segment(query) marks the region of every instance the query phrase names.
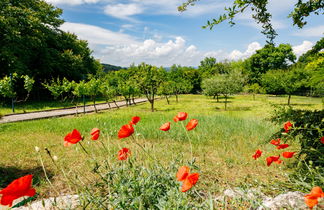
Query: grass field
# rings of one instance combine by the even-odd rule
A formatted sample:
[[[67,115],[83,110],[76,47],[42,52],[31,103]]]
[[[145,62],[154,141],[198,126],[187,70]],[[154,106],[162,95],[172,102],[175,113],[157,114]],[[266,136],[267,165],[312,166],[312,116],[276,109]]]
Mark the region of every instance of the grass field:
[[[41,155],[52,184],[57,192],[66,193],[70,190],[63,175],[52,163],[50,159],[45,153],[44,148],[48,148],[52,154],[58,157],[57,165],[65,169],[67,176],[75,176],[76,173],[91,176],[89,169],[91,161],[87,155],[83,153],[79,146],[63,147],[63,139],[66,134],[76,128],[86,137],[83,144],[92,156],[117,162],[116,155],[118,150],[123,147],[129,147],[132,151],[132,156],[139,164],[150,165],[153,160],[148,158],[135,143],[133,139],[117,140],[117,133],[120,127],[130,121],[131,117],[136,115],[141,117],[141,121],[135,126],[136,141],[145,147],[153,157],[164,165],[174,162],[180,166],[186,164],[190,159],[190,145],[184,129],[180,122],[175,123],[171,120],[179,111],[188,112],[189,119],[196,118],[199,122],[197,128],[187,133],[193,145],[193,155],[196,159],[197,170],[201,175],[200,179],[195,188],[211,194],[217,194],[230,187],[259,187],[267,194],[275,194],[295,187],[287,183],[287,175],[291,170],[286,164],[294,160],[289,160],[284,164],[267,167],[265,163],[265,155],[256,161],[251,157],[257,149],[261,148],[266,153],[272,156],[273,146],[267,143],[270,136],[282,126],[273,124],[266,120],[273,109],[272,104],[285,105],[288,98],[263,95],[256,96],[256,101],[249,95],[238,95],[230,98],[227,111],[224,110],[224,103],[199,95],[183,95],[178,104],[173,97],[169,106],[165,100],[157,100],[156,105],[156,112],[150,112],[150,107],[148,103],[105,112],[77,117],[69,117],[5,124],[0,124],[0,188],[4,187],[12,180],[28,173],[34,173],[37,193],[39,191],[41,197],[47,197],[55,194],[50,185],[46,182],[38,156],[34,149],[35,145],[41,148]],[[292,107],[307,109],[323,109],[321,98],[315,98],[292,96]],[[90,142],[90,130],[95,127],[101,128],[102,134],[99,140],[104,142],[109,152],[102,151],[100,142]],[[163,123],[171,121],[171,129],[167,132],[160,131],[159,128]],[[294,150],[298,149],[298,145],[291,145]],[[86,180],[91,183],[91,178]]]

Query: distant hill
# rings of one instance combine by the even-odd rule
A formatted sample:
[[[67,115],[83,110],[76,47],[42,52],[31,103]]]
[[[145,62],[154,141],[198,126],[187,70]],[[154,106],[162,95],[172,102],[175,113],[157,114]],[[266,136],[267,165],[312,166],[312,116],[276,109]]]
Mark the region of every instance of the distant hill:
[[[117,71],[121,69],[127,69],[125,67],[117,66],[109,64],[106,64],[102,63],[101,65],[103,66],[104,70],[106,73],[110,71]]]

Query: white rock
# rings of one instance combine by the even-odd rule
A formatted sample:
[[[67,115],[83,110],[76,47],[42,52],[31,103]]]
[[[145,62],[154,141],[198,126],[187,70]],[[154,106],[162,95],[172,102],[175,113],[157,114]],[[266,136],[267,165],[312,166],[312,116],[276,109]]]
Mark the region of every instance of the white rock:
[[[262,205],[257,209],[260,210],[268,209],[272,210],[276,210],[288,208],[289,209],[297,209],[301,210],[304,209],[308,209],[305,203],[304,202],[304,194],[300,192],[296,191],[297,192],[289,192],[282,194],[279,195],[274,198],[264,200]]]
[[[75,209],[80,204],[79,197],[78,195],[65,195],[67,196],[52,197],[47,199],[35,201],[31,203],[26,206],[18,207],[20,208],[14,208],[17,210],[39,210],[58,209]]]

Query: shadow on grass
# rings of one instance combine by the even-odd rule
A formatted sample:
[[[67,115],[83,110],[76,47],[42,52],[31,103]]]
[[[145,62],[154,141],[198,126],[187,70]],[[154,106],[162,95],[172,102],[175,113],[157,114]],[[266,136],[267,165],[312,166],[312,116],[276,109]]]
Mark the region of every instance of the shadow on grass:
[[[304,103],[300,103],[296,104],[298,103],[293,104],[295,103],[289,105],[289,106],[310,106],[308,107],[313,106],[317,104],[312,104],[306,103],[302,104]],[[288,105],[287,103],[276,103],[276,105],[288,106]]]
[[[14,180],[26,175],[31,174],[33,175],[33,184],[38,185],[39,185],[40,181],[45,179],[44,173],[41,166],[38,167],[29,169],[26,169],[24,170],[13,167],[0,167],[0,189],[3,188],[4,188]],[[53,178],[53,174],[51,171],[47,170],[47,175],[50,180],[51,178],[52,176]]]

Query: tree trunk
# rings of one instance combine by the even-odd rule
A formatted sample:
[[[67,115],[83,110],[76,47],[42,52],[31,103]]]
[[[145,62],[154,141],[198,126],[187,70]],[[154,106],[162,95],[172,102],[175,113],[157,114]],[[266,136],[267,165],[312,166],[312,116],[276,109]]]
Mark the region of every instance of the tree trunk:
[[[98,111],[96,107],[95,100],[95,99],[94,97],[93,102],[94,107],[96,114]]]
[[[165,96],[168,104],[169,106],[170,103],[167,95]]]
[[[117,108],[118,110],[119,108],[119,107],[115,100],[113,100],[114,103]]]
[[[106,100],[107,106],[108,104],[109,109],[111,109],[111,106],[108,100]]]
[[[154,112],[154,98],[151,100],[149,100],[151,104],[151,112]]]
[[[216,98],[217,96],[217,102],[219,102],[219,95],[217,93]]]
[[[225,110],[227,110],[227,96],[225,96]]]
[[[213,98],[214,100],[216,97],[216,95],[214,95]]]
[[[255,100],[255,94],[253,92],[253,100]]]
[[[127,107],[128,105],[128,100],[129,99],[125,98],[126,104]]]
[[[290,105],[291,95],[290,93],[288,96],[288,105]]]
[[[178,94],[175,94],[176,98],[176,102],[178,103]]]
[[[132,99],[134,105],[136,105],[134,96]]]

